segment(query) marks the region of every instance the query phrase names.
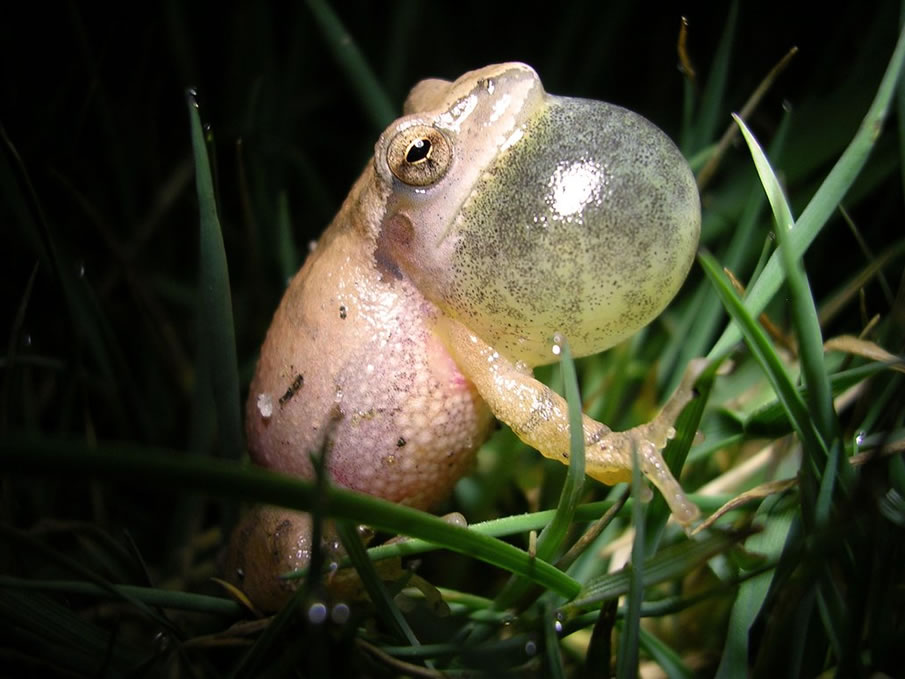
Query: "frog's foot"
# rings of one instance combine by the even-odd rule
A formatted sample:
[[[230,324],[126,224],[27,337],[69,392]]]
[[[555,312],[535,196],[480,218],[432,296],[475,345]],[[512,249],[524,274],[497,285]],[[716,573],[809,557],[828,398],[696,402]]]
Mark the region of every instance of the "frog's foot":
[[[586,448],[586,473],[593,478],[610,485],[631,480],[632,458],[633,450],[637,458],[641,472],[662,494],[676,520],[686,528],[699,517],[699,510],[689,499],[669,469],[662,455],[660,447],[647,437],[647,424],[624,432],[611,432]]]
[[[689,365],[679,386],[656,417],[648,423],[623,432],[614,432],[590,419],[591,431],[585,422],[586,444],[586,468],[588,476],[609,484],[631,480],[632,459],[633,453],[637,456],[641,471],[662,494],[677,521],[687,528],[699,515],[699,510],[688,498],[666,464],[661,451],[675,435],[674,423],[684,407],[695,397],[694,384],[707,365],[706,359],[694,359]]]

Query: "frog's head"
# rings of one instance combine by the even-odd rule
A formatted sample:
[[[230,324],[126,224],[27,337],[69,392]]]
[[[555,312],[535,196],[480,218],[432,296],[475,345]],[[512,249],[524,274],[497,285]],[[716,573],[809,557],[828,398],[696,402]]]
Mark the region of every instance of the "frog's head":
[[[409,277],[427,298],[511,358],[535,365],[552,361],[553,334],[561,333],[568,338],[576,356],[598,352],[633,334],[659,314],[677,292],[693,261],[700,230],[700,204],[693,176],[682,155],[664,133],[642,117],[620,107],[596,101],[547,95],[532,68],[512,62],[467,73],[453,83],[430,80],[418,84],[408,98],[405,115],[384,132],[376,146],[375,163],[378,179],[390,188],[378,242],[378,256],[391,272]]]

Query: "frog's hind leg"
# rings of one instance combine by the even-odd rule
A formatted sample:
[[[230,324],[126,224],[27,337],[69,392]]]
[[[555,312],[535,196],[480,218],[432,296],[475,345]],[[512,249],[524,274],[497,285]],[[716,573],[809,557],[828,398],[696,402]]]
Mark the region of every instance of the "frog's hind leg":
[[[567,405],[564,399],[495,350],[457,321],[442,317],[438,322],[437,330],[460,369],[472,382],[498,419],[506,423],[521,440],[535,448],[545,456],[569,464],[569,434]],[[677,521],[687,527],[699,516],[699,510],[687,497],[663,459],[661,450],[674,434],[673,424],[683,408],[694,396],[694,383],[706,364],[704,360],[692,361],[678,388],[655,419],[648,423],[623,432],[616,432],[587,416],[583,416],[583,429],[586,446],[586,474],[607,484],[631,480],[633,449],[639,461],[641,471],[662,493]]]

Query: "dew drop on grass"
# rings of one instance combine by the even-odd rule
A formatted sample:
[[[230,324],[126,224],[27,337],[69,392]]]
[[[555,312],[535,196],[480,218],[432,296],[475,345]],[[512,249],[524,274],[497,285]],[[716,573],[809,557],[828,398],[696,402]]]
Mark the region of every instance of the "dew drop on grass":
[[[864,431],[860,431],[856,434],[855,441],[856,445],[860,447],[861,446],[863,445],[865,438],[865,433]]]
[[[316,624],[322,624],[327,619],[328,611],[327,606],[322,602],[316,602],[309,607],[308,612],[308,618],[311,623]]]
[[[346,604],[342,602],[338,603],[332,608],[330,617],[332,622],[336,624],[345,624],[348,620],[350,616],[350,607]]]
[[[530,640],[525,643],[524,649],[526,656],[532,657],[536,654],[537,650],[536,643],[532,640]]]
[[[170,644],[170,638],[168,634],[162,632],[158,632],[154,637],[153,642],[155,647],[161,652],[165,651],[169,648]]]

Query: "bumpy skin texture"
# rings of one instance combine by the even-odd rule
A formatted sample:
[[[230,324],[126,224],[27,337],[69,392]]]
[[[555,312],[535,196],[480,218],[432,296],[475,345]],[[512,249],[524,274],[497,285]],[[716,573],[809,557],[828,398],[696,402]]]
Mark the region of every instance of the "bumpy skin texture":
[[[551,349],[558,332],[567,337],[576,356],[598,352],[631,335],[661,312],[678,290],[692,264],[700,229],[700,205],[693,177],[679,151],[661,131],[635,113],[605,103],[547,95],[533,70],[522,64],[502,64],[467,73],[453,83],[432,79],[417,84],[406,103],[405,114],[379,137],[374,156],[313,253],[291,283],[272,321],[251,388],[246,414],[249,449],[257,464],[303,476],[311,476],[310,455],[323,451],[334,483],[425,509],[447,495],[468,468],[495,415],[544,454],[567,463],[568,437],[564,401],[532,378],[530,368],[557,359]],[[588,418],[584,424],[589,474],[608,483],[631,477],[631,450],[639,450],[643,473],[662,490],[680,521],[687,524],[697,515],[659,456],[675,416],[691,395],[692,373],[658,419],[645,427],[617,434]]]

